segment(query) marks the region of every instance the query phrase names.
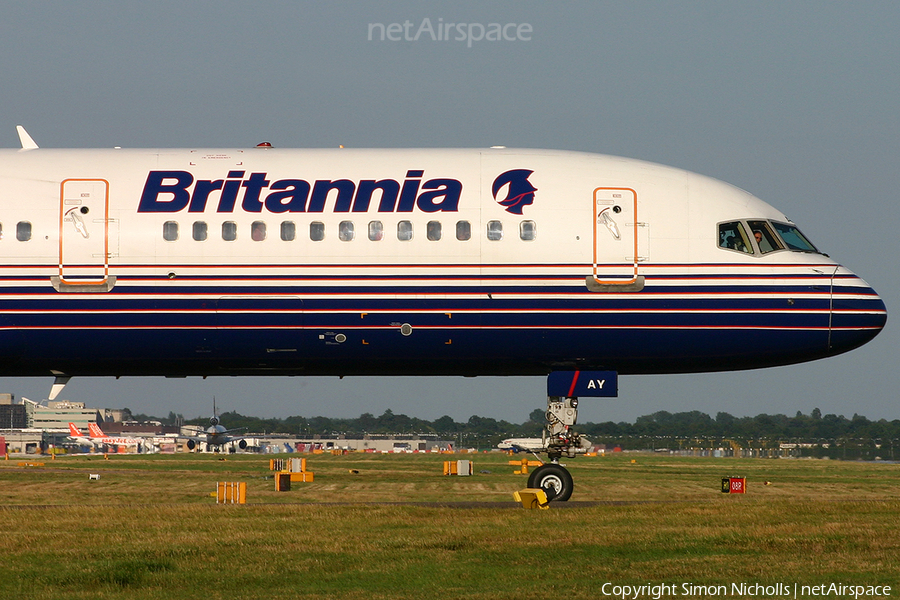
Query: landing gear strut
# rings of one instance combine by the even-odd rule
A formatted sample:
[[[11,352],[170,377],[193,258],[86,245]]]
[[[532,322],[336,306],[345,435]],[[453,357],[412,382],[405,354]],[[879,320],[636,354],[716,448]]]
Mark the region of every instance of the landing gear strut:
[[[573,478],[567,469],[558,463],[563,456],[573,458],[578,454],[586,453],[588,443],[572,428],[577,420],[578,399],[574,397],[564,397],[548,396],[548,407],[546,412],[547,424],[542,436],[544,449],[547,453],[550,462],[539,467],[529,475],[528,488],[542,488],[550,501],[567,501],[571,497],[574,487]]]
[[[529,477],[528,488],[542,488],[550,501],[566,501],[571,497],[574,486],[571,474],[559,461],[562,457],[573,458],[579,454],[585,454],[590,446],[589,442],[572,428],[577,422],[578,395],[590,397],[617,397],[617,373],[613,371],[556,371],[548,374],[548,401],[546,414],[547,424],[542,435],[542,451],[547,453],[549,462],[535,469]]]
[[[563,398],[551,396],[548,399],[548,406],[546,417],[548,422],[543,437],[546,450],[551,463],[557,463],[562,456],[573,458],[578,454],[586,454],[587,442],[572,428],[577,420],[578,397]]]

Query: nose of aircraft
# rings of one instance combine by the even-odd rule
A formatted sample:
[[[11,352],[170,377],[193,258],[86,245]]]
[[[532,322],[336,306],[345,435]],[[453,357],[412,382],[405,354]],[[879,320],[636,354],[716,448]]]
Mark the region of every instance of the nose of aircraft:
[[[835,274],[832,285],[832,297],[831,320],[829,334],[829,352],[833,355],[849,351],[870,341],[884,328],[887,318],[886,307],[881,297],[864,281],[854,274],[844,269],[840,269]]]

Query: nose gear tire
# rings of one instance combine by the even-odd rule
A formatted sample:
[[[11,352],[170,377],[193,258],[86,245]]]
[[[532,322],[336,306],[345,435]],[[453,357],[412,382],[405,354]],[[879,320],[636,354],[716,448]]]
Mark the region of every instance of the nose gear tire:
[[[552,464],[543,465],[534,470],[529,476],[528,483],[528,488],[538,488],[543,489],[549,501],[567,501],[571,497],[574,485],[571,474],[563,467],[557,464]]]

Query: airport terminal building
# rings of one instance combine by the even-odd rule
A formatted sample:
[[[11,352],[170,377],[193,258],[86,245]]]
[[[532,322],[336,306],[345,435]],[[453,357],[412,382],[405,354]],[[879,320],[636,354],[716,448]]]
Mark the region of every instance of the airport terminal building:
[[[96,409],[86,408],[84,403],[63,401],[49,402],[45,405],[23,398],[19,402],[11,393],[2,393],[0,397],[0,433],[10,453],[33,454],[45,452],[51,447],[59,445],[68,437],[69,432],[68,423],[74,423],[78,428],[86,430],[89,423],[97,423],[100,415]]]
[[[122,421],[123,410],[87,408],[82,402],[50,401],[43,404],[23,398],[17,401],[13,394],[0,394],[0,454],[40,454],[63,451],[70,452],[100,451],[123,452],[187,452],[186,439],[205,435],[205,429],[197,426],[165,426],[158,422],[138,423]],[[247,446],[245,452],[269,453],[333,451],[368,452],[435,452],[453,449],[453,442],[430,437],[424,438],[413,435],[379,435],[365,436],[361,439],[327,438],[320,436],[302,437],[279,434],[260,435],[248,432],[244,438]],[[119,437],[123,436],[143,440],[139,447],[89,447],[80,445],[70,437],[69,422],[87,435],[89,423],[101,424],[104,434]],[[199,443],[197,451],[239,452],[235,444],[227,444],[219,448],[209,447],[204,443]]]

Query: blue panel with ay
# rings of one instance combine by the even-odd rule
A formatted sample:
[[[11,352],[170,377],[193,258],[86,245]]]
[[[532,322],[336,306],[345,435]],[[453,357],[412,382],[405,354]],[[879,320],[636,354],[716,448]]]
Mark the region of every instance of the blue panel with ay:
[[[548,376],[548,396],[569,397],[617,397],[617,371],[553,371]]]

